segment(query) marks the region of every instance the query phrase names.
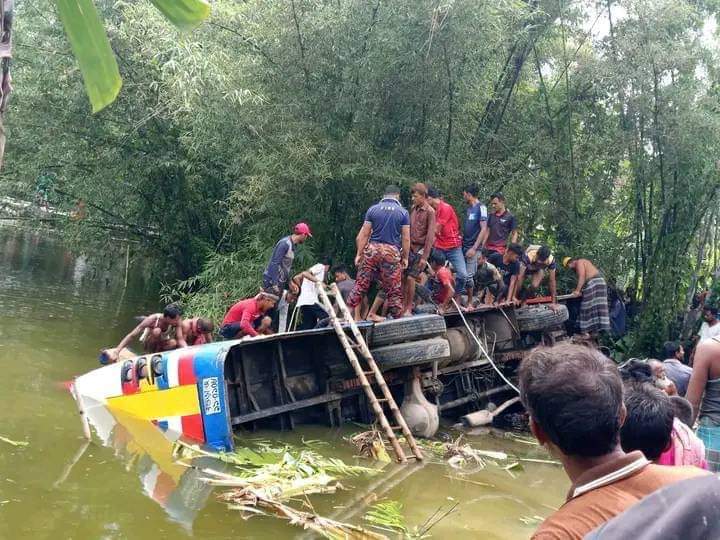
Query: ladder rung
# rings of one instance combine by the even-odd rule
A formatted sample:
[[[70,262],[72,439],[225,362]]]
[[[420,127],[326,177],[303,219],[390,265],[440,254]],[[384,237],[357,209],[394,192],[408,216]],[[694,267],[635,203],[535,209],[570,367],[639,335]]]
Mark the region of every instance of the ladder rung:
[[[391,426],[391,428],[390,429],[394,431],[402,431],[402,426]]]
[[[376,398],[376,400],[378,403],[382,403],[390,401],[386,398]]]
[[[363,373],[366,375],[375,375],[375,371],[373,370],[369,370],[371,371],[364,371]]]

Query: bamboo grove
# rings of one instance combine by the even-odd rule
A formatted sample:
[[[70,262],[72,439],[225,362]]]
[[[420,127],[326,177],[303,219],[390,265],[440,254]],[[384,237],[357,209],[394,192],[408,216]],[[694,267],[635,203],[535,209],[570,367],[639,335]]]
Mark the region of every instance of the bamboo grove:
[[[46,4],[30,0],[15,7],[14,99],[6,118],[8,137],[2,189],[8,195],[31,197],[39,177],[52,177],[54,205],[70,208],[80,198],[88,203],[88,219],[62,224],[67,235],[88,251],[123,255],[116,238],[124,234],[156,260],[169,294],[182,297],[190,311],[218,315],[233,298],[254,292],[270,248],[296,219],[310,222],[316,237],[300,255],[300,265],[325,252],[349,261],[364,210],[389,182],[408,188],[416,180],[437,184],[460,209],[462,186],[478,182],[485,196],[502,189],[520,222],[523,242],[547,242],[560,254],[586,256],[596,261],[617,287],[632,287],[645,307],[633,335],[634,348],[651,352],[668,337],[671,321],[718,267],[718,189],[720,185],[720,122],[715,1],[655,0],[594,1],[538,0],[475,1],[471,0],[261,0],[213,2],[210,18],[192,33],[176,31],[148,2],[97,2],[119,64],[124,86],[117,102],[92,116],[79,72],[55,12]]]

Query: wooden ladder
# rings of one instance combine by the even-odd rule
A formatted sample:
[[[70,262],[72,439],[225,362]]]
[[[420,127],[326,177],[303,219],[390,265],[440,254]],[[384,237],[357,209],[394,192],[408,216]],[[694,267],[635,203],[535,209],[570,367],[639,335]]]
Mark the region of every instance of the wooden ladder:
[[[342,314],[342,318],[338,316],[333,305],[330,300],[324,285],[319,286],[319,296],[330,318],[331,322],[349,360],[364,390],[376,418],[380,424],[391,444],[398,463],[407,463],[408,457],[400,444],[396,433],[401,432],[412,453],[411,459],[422,460],[423,455],[396,403],[384,378],[373,357],[365,340],[359,330],[349,309],[346,305],[335,283],[330,286],[330,292],[334,295],[337,306]],[[383,405],[388,406],[396,425],[391,426],[383,409]],[[379,388],[381,395],[377,395],[369,380],[369,376],[374,377],[375,385]],[[343,328],[343,322],[351,329],[354,340],[350,339]],[[364,369],[355,351],[359,351],[369,369]]]

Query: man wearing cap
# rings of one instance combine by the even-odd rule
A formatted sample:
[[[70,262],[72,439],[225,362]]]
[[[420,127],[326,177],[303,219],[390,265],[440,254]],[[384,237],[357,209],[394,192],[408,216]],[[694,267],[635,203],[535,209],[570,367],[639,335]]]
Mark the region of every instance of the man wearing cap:
[[[578,320],[580,331],[592,335],[597,335],[600,331],[610,331],[610,325],[607,284],[599,269],[589,259],[565,257],[563,261],[563,266],[574,271],[577,276],[577,283],[573,295],[582,297],[581,305]]]
[[[268,311],[274,307],[278,300],[278,296],[266,292],[262,292],[252,298],[249,298],[235,303],[228,311],[223,320],[219,331],[220,335],[226,339],[237,339],[246,336],[254,337],[260,334],[264,334],[271,333],[270,327],[271,323],[270,317],[264,316]]]
[[[403,311],[402,274],[407,267],[410,245],[410,223],[408,211],[400,203],[400,188],[393,185],[386,187],[384,195],[380,202],[370,207],[366,213],[364,222],[356,238],[357,251],[354,263],[358,269],[355,285],[348,298],[348,306],[352,309],[357,308],[372,284],[379,276],[380,286],[385,293],[389,313],[396,318],[402,317]],[[355,316],[359,319],[359,313],[355,309]]]
[[[279,296],[288,285],[289,280],[291,276],[291,269],[295,255],[294,251],[294,247],[305,242],[307,238],[312,236],[309,226],[306,223],[302,222],[294,226],[293,234],[282,238],[277,243],[274,248],[268,265],[263,275],[263,290]],[[291,288],[297,293],[299,289],[297,285],[291,284]]]

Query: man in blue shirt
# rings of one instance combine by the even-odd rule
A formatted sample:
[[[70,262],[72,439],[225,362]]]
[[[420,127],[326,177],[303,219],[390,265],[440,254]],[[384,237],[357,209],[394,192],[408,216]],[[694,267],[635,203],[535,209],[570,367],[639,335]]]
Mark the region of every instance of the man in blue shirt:
[[[679,341],[669,341],[664,344],[663,348],[665,359],[663,363],[667,377],[674,383],[680,396],[684,397],[687,392],[687,389],[692,372],[692,368],[684,364],[684,350]]]
[[[402,316],[403,299],[402,290],[402,272],[407,268],[410,244],[410,227],[409,214],[399,201],[401,189],[391,185],[386,188],[384,196],[380,202],[370,207],[365,216],[365,220],[356,238],[357,251],[354,263],[358,269],[355,285],[348,298],[348,306],[355,311],[355,318],[359,318],[358,306],[374,281],[379,278],[381,289],[385,292],[388,311],[395,319]],[[382,320],[378,316],[372,316],[373,319]]]
[[[463,225],[462,248],[466,261],[467,277],[465,287],[468,298],[468,305],[471,305],[474,292],[474,276],[477,270],[478,260],[477,251],[486,241],[489,231],[487,227],[488,219],[488,211],[486,206],[479,201],[478,196],[478,189],[477,185],[468,185],[463,192],[463,198],[468,206],[465,213],[465,217]]]

